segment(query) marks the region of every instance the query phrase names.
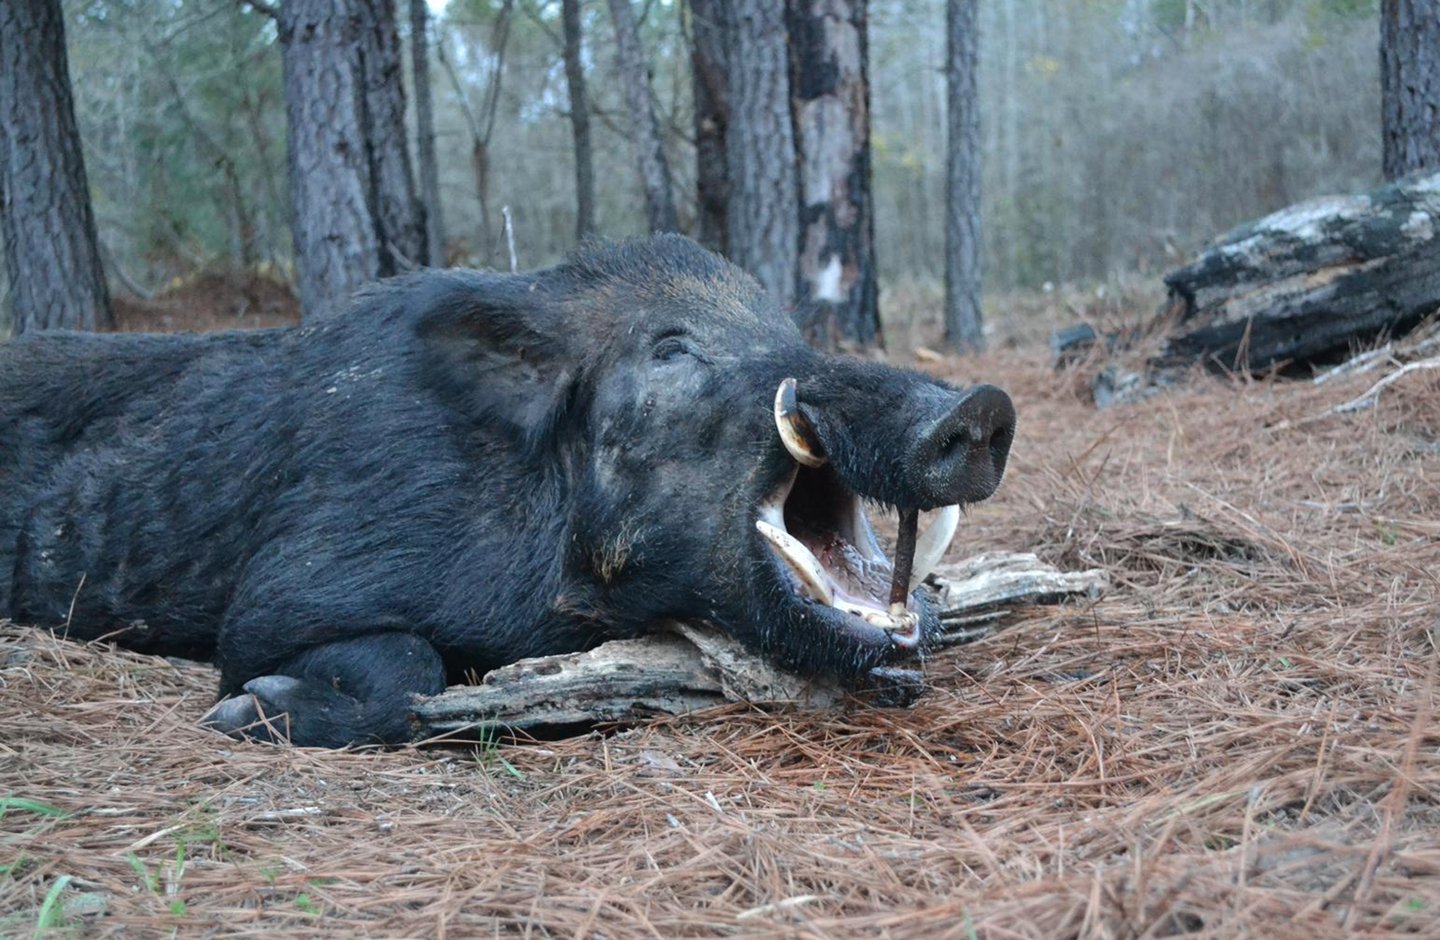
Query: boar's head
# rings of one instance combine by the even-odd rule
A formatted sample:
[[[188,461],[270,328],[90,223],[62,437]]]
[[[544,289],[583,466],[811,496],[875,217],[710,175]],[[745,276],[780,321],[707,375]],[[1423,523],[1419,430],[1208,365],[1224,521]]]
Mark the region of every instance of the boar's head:
[[[592,637],[635,635],[660,618],[707,620],[781,664],[804,672],[854,678],[900,653],[922,648],[937,619],[917,584],[950,542],[962,505],[989,497],[1001,480],[1014,430],[1014,411],[1006,394],[988,385],[963,390],[900,368],[815,352],[749,276],[686,239],[671,236],[584,251],[560,267],[524,276],[449,275],[434,285],[422,331],[430,351],[429,378],[473,424],[477,458],[489,464],[486,499],[527,503],[526,517],[545,514],[554,520],[543,545],[531,534],[515,533],[516,550],[549,574],[535,597],[534,630],[588,629]],[[892,570],[866,518],[866,504],[925,510],[945,507],[921,536],[905,608],[890,604]]]

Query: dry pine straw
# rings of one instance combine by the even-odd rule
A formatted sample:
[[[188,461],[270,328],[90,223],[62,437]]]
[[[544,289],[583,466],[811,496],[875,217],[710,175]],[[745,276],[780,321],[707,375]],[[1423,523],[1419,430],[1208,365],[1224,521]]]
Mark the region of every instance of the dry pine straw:
[[[1097,413],[1076,392],[1078,377],[1051,375],[1037,355],[1015,353],[942,368],[1006,381],[1023,417],[1008,480],[998,498],[972,510],[956,551],[1027,548],[1069,567],[1105,565],[1115,586],[1102,602],[1023,611],[1001,634],[928,663],[935,691],[912,710],[820,713],[735,707],[559,742],[336,753],[236,743],[195,728],[215,682],[208,668],[66,643],[35,630],[0,627],[0,935],[25,935],[48,923],[88,935],[656,936],[711,935],[1041,937],[1440,935],[1440,733],[1437,729],[1436,572],[1440,572],[1440,375],[1416,372],[1386,389],[1376,409],[1308,420],[1365,391],[1375,374],[1322,385],[1201,380],[1140,404]]]

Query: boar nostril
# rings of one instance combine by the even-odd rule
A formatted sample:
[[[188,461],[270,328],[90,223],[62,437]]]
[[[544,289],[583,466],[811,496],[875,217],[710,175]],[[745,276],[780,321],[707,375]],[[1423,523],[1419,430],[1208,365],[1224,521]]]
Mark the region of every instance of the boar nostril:
[[[971,436],[968,428],[960,428],[943,440],[937,450],[937,459],[943,461],[953,459],[968,448],[971,441]]]
[[[987,443],[987,448],[993,462],[998,466],[1003,466],[1008,457],[1008,453],[1012,444],[1014,431],[1012,426],[1003,426],[998,428],[991,434]]]

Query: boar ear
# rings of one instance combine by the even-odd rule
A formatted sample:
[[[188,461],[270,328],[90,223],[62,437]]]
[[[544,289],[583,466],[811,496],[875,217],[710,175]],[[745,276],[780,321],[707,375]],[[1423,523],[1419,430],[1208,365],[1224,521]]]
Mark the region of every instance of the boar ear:
[[[559,307],[533,278],[465,272],[450,272],[437,276],[423,301],[425,311],[417,327],[426,359],[425,378],[450,405],[479,423],[495,425],[528,442],[538,442],[560,415],[572,384],[574,359]]]

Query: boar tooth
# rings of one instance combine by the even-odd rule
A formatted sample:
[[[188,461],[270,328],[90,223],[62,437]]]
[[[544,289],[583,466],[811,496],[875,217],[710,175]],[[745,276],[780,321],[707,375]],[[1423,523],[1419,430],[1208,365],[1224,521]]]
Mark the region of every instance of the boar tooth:
[[[936,566],[944,556],[957,531],[961,508],[957,505],[950,505],[943,508],[926,529],[917,538],[909,590],[913,591]]]
[[[803,415],[799,412],[796,394],[796,379],[787,377],[779,384],[774,403],[774,417],[780,437],[788,453],[799,463],[812,468],[822,466],[827,458],[815,447],[813,432]]]
[[[760,506],[759,520],[775,528],[784,529],[783,513],[783,503],[768,501]]]
[[[833,605],[836,609],[859,618],[874,626],[889,630],[897,628],[900,624],[900,619],[895,613],[874,607],[856,604],[842,600],[837,600]]]
[[[849,531],[841,533],[871,563],[883,563],[888,560],[878,542],[860,499],[852,495],[850,512]]]
[[[762,519],[756,521],[756,528],[774,547],[782,559],[786,562],[816,599],[828,605],[833,605],[833,595],[821,565],[809,549],[783,529]]]
[[[798,474],[798,465],[792,464],[787,480],[758,505],[760,519],[782,530],[786,529],[784,521],[784,506],[792,490]]]
[[[918,615],[909,613],[905,622],[896,626],[890,633],[890,639],[897,646],[908,649],[918,646],[921,637],[920,622]]]
[[[872,626],[885,630],[896,645],[905,648],[912,648],[918,644],[920,634],[919,625],[919,615],[907,609],[902,605],[893,605],[888,611],[841,601],[837,601],[834,606],[841,611],[860,618]]]

